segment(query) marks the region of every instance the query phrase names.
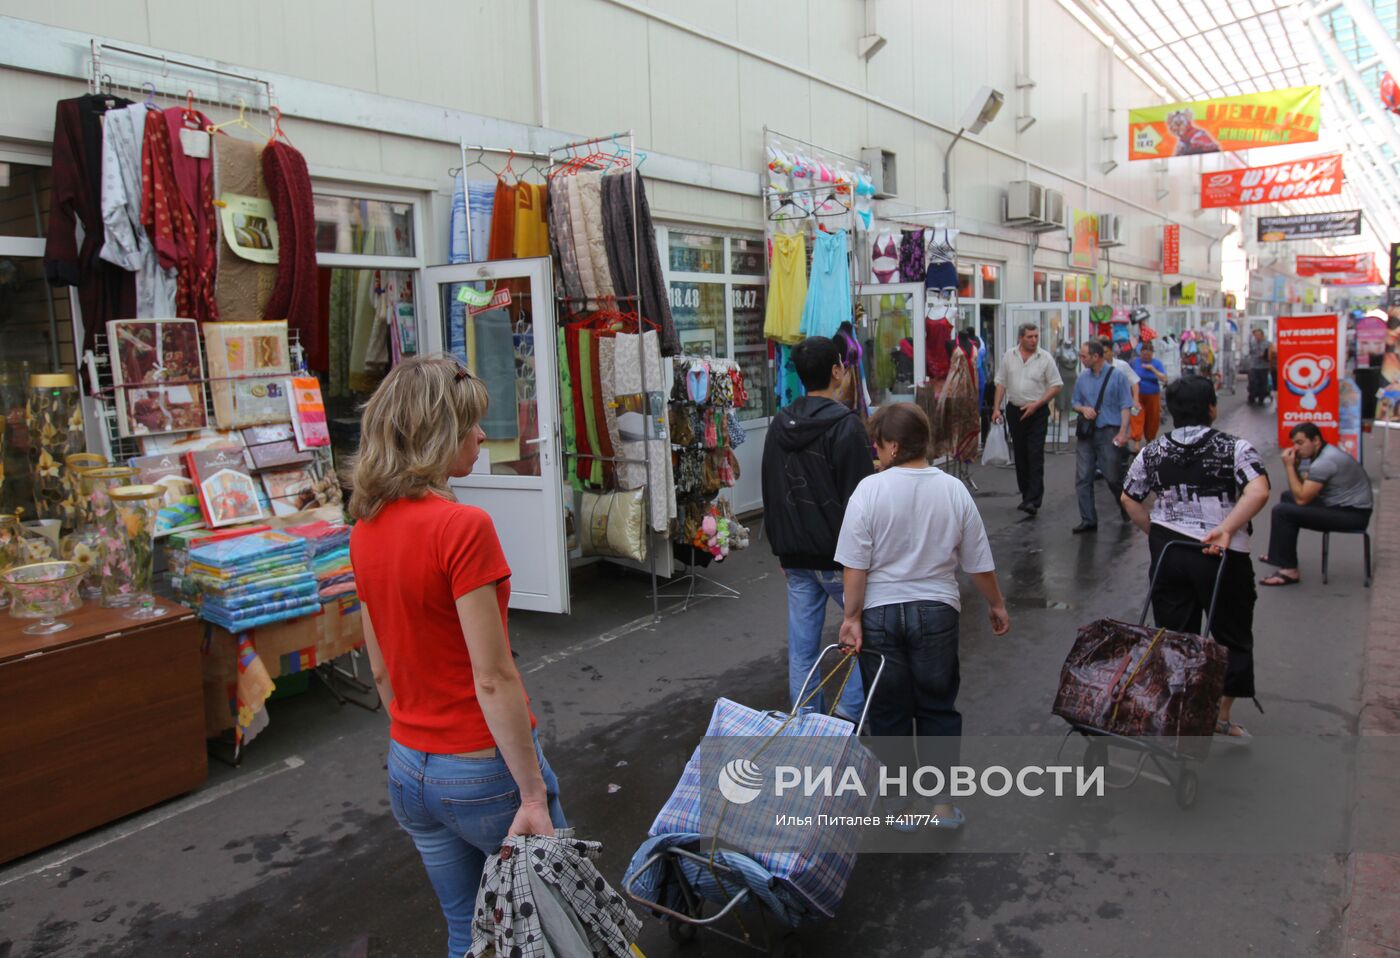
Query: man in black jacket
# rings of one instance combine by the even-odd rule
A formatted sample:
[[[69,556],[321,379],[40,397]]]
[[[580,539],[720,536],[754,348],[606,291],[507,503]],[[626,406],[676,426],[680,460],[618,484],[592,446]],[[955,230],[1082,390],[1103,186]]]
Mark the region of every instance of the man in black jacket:
[[[842,571],[833,558],[847,502],[858,483],[873,472],[871,443],[857,414],[834,399],[847,375],[833,341],[825,337],[810,337],[793,349],[793,364],[808,394],[778,412],[770,424],[763,454],[762,483],[766,535],[785,573],[788,593],[788,637],[790,694],[795,706],[802,685],[820,650],[828,598],[843,604]],[[842,694],[836,711],[854,720],[859,717],[864,697],[858,672],[853,673]],[[807,704],[824,711],[821,695]]]

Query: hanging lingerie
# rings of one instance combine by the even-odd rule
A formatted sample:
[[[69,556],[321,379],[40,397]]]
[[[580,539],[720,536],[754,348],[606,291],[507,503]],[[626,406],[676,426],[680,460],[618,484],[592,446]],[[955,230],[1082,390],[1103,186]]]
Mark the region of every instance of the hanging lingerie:
[[[872,246],[871,266],[872,270],[872,282],[879,284],[896,283],[899,279],[900,269],[898,249],[892,233],[888,231],[883,231],[877,235]]]

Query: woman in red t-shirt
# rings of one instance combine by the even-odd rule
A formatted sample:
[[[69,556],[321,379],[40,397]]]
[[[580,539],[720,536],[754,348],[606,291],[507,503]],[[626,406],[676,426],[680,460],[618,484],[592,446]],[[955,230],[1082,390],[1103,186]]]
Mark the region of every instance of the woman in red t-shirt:
[[[362,604],[365,640],[377,684],[391,718],[388,774],[391,809],[418,847],[448,923],[450,955],[468,951],[476,895],[485,861],[509,834],[551,834],[565,825],[555,777],[539,748],[527,697],[513,661],[506,628],[510,570],[488,514],[453,500],[448,478],[469,475],[485,435],[480,425],[489,401],[484,383],[453,358],[413,357],[393,368],[364,409],[360,449],[353,468],[351,559]]]

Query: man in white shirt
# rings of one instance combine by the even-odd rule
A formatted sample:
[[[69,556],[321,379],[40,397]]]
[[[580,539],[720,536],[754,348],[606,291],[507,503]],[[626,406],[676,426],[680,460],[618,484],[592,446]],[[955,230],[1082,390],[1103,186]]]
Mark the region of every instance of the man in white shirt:
[[[1044,449],[1049,413],[1049,404],[1062,389],[1063,381],[1055,362],[1049,352],[1039,347],[1040,329],[1035,323],[1025,323],[1019,328],[1017,345],[1003,355],[994,377],[995,389],[992,417],[993,424],[1001,425],[1003,418],[1003,401],[1007,403],[1005,418],[1009,429],[1015,463],[1018,489],[1023,499],[1017,508],[1033,517],[1042,503],[1044,491]]]

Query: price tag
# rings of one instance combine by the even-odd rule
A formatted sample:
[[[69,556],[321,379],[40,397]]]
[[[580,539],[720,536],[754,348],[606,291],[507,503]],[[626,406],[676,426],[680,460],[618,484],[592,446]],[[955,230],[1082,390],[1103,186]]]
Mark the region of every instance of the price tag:
[[[180,133],[180,140],[183,151],[188,158],[204,159],[209,157],[211,149],[210,135],[205,131],[186,128],[181,128]]]

